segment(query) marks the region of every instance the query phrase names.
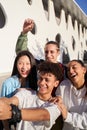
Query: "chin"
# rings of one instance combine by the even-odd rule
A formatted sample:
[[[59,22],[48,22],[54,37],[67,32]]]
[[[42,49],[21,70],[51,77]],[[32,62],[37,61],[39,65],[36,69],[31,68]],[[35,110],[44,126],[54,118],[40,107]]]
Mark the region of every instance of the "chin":
[[[27,75],[22,75],[23,78],[27,78]]]

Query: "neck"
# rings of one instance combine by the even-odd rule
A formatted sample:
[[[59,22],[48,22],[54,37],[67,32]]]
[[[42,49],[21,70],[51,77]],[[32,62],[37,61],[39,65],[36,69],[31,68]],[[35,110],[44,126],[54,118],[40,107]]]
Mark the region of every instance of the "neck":
[[[20,80],[22,88],[23,87],[26,85],[26,79],[25,78],[21,78]]]
[[[74,86],[76,86],[77,89],[80,89],[84,87],[85,81],[84,80],[82,81],[78,82],[80,83],[75,83]]]
[[[49,101],[52,97],[51,94],[47,95],[49,94],[45,95],[47,94],[42,95],[39,93],[38,92],[38,96],[41,100],[45,101]]]

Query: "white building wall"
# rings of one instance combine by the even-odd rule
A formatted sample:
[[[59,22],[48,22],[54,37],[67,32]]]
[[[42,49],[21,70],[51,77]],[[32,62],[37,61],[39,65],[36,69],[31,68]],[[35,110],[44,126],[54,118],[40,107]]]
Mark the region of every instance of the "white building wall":
[[[82,31],[82,26],[80,23],[80,28],[78,31],[78,21],[75,21],[75,24],[73,28],[72,21],[72,16],[67,14],[68,20],[66,23],[65,14],[65,12],[62,8],[60,19],[56,17],[54,8],[54,4],[52,0],[47,0],[49,1],[48,6],[49,6],[48,11],[44,10],[42,0],[32,0],[32,4],[30,6],[27,1],[28,0],[0,0],[0,6],[4,7],[2,9],[4,13],[6,19],[6,23],[4,27],[0,29],[0,70],[0,74],[11,72],[16,54],[15,53],[15,47],[17,39],[22,29],[23,23],[26,18],[31,18],[35,21],[36,27],[36,31],[35,35],[30,33],[28,33],[29,44],[28,46],[30,50],[36,58],[41,59],[39,58],[44,58],[44,46],[47,41],[47,39],[50,40],[55,40],[56,35],[59,34],[61,35],[61,46],[60,44],[61,50],[61,54],[59,58],[58,56],[58,61],[59,59],[62,63],[62,52],[66,47],[68,50],[70,60],[77,58],[78,58],[78,54],[80,55],[80,59],[82,59],[82,55],[85,49],[86,50],[87,50],[87,46],[85,43],[86,40],[87,42],[87,30],[85,27],[83,33]],[[72,49],[72,35],[74,38],[76,43],[75,46],[75,50]],[[81,47],[81,43],[82,41],[82,45]],[[84,31],[84,36],[83,34]]]

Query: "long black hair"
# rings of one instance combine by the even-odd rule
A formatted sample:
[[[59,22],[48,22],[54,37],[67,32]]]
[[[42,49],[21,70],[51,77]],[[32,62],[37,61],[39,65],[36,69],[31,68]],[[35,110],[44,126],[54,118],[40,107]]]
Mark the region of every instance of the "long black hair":
[[[17,63],[20,57],[25,56],[25,55],[28,56],[28,57],[30,61],[31,66],[31,70],[27,78],[29,81],[29,85],[33,90],[37,90],[37,73],[36,66],[36,62],[33,55],[27,50],[25,50],[20,52],[19,52],[16,57],[14,63],[12,72],[11,76],[15,75],[19,75],[18,76],[20,79],[20,75],[17,68]]]

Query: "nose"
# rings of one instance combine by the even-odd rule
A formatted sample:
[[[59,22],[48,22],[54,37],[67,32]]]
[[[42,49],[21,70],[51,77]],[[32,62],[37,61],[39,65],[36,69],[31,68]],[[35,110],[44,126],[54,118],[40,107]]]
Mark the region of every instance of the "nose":
[[[39,81],[40,85],[44,85],[45,81],[44,79],[43,79]]]
[[[70,74],[73,73],[73,68],[71,67],[70,66],[69,71]]]
[[[22,66],[23,70],[24,69],[26,68],[26,64],[23,63]]]
[[[46,57],[50,57],[51,53],[50,55],[50,52],[47,52]]]

